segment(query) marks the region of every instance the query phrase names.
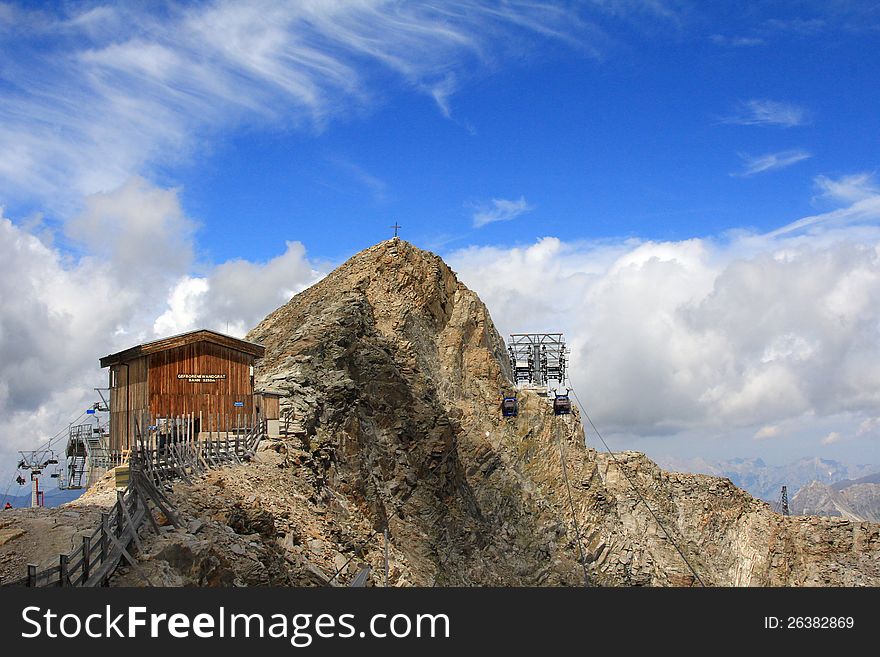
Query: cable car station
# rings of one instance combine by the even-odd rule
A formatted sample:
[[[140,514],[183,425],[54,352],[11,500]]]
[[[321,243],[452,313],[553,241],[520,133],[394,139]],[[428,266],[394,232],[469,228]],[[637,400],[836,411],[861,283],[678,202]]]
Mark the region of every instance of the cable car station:
[[[568,350],[562,332],[556,333],[522,333],[510,334],[508,342],[508,352],[513,379],[517,390],[528,389],[547,399],[553,393],[552,404],[554,415],[571,415],[571,402],[568,395],[569,389],[563,394],[557,394],[557,388],[564,386],[567,380],[567,358]],[[516,392],[502,393],[501,409],[503,417],[517,417],[519,410]]]

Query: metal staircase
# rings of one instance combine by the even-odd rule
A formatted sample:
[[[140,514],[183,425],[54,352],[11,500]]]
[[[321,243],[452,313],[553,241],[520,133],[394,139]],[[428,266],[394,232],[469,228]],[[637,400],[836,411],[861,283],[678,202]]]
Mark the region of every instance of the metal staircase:
[[[88,487],[100,472],[110,467],[110,457],[107,445],[106,429],[91,423],[70,426],[66,451],[67,467],[65,482],[62,487],[68,489],[80,489]]]

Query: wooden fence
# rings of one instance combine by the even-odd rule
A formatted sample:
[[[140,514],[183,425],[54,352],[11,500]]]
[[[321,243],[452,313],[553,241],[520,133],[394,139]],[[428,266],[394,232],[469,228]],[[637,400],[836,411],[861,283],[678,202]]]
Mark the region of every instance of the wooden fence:
[[[146,521],[158,533],[159,529],[150,504],[163,513],[170,523],[177,527],[183,526],[164,492],[175,479],[191,483],[192,479],[213,467],[242,462],[252,457],[265,433],[265,422],[248,426],[244,421],[221,425],[215,420],[208,420],[209,431],[196,431],[195,417],[189,416],[153,421],[145,415],[136,421],[136,444],[129,454],[130,480],[125,492],[117,491],[117,501],[109,511],[101,514],[100,525],[90,534],[82,537],[82,543],[70,553],[60,555],[58,565],[41,571],[33,564],[28,564],[26,577],[10,582],[2,582],[3,586],[50,587],[82,586],[89,587],[104,585],[124,558],[148,585],[152,585],[130,553],[132,544],[141,549],[139,530]],[[211,431],[211,426],[235,426],[233,430]]]

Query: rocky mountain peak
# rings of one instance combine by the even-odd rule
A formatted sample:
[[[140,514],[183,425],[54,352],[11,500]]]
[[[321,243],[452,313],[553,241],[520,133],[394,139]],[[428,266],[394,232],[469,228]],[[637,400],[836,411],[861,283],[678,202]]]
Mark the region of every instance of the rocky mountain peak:
[[[501,418],[499,390],[510,386],[505,347],[484,305],[438,257],[401,240],[389,240],[364,250],[267,317],[247,335],[267,347],[256,373],[258,384],[283,391],[282,405],[287,431],[279,440],[265,441],[252,463],[214,472],[191,485],[177,484],[172,497],[183,515],[192,519],[188,529],[146,539],[140,567],[153,578],[174,584],[346,584],[363,563],[372,566],[372,584],[381,583],[385,569],[383,534],[388,531],[389,585],[584,585],[584,565],[590,585],[875,585],[880,584],[880,525],[839,519],[783,517],[724,478],[667,472],[637,452],[606,453],[587,447],[579,414],[554,416],[549,398],[535,391],[519,391],[519,416]],[[138,581],[124,571],[114,582],[132,584]]]

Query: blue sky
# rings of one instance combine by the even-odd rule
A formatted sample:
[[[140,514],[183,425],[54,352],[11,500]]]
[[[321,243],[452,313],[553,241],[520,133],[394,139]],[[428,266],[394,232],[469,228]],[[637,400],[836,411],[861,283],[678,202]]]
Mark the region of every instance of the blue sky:
[[[357,94],[330,89],[322,105],[284,108],[292,100],[270,88],[264,101],[272,117],[233,108],[208,122],[175,107],[188,131],[184,150],[156,155],[132,169],[166,185],[180,187],[184,210],[200,222],[199,255],[210,262],[238,256],[264,260],[279,253],[278,235],[302,241],[314,256],[338,260],[386,235],[390,218],[401,221],[409,238],[442,249],[474,243],[526,242],[548,234],[584,239],[633,235],[650,239],[678,239],[745,227],[767,230],[813,212],[813,178],[876,168],[879,125],[875,69],[866,55],[877,45],[877,12],[867,3],[760,3],[747,9],[712,10],[703,3],[581,3],[568,22],[527,11],[528,20],[566,31],[558,38],[511,26],[512,21],[462,20],[459,30],[481,53],[440,46],[407,77],[380,60],[329,49],[357,82]],[[60,39],[55,29],[38,38],[12,21],[7,30],[5,56],[23,60],[13,67],[11,89],[22,92],[53,64],[44,51],[63,54],[125,42],[96,28]],[[531,209],[518,220],[472,229],[474,209],[495,199],[524,199]],[[2,198],[11,217],[47,210],[40,191],[6,186]],[[113,71],[113,80],[126,93],[143,78],[128,71]],[[448,76],[451,91],[441,108],[424,86],[442,85]],[[229,237],[245,222],[251,228],[247,254]],[[749,175],[749,162],[782,154],[777,166]],[[132,30],[129,39],[147,39],[162,30],[162,15],[158,26]],[[77,4],[53,15],[70,20],[86,12]],[[503,32],[496,40],[479,36],[481,23]],[[431,12],[414,13],[410,23],[432,22]],[[149,101],[171,105],[170,99],[146,91]],[[169,39],[181,18],[166,21]],[[52,93],[64,93],[65,80],[58,80]],[[48,220],[63,221],[65,216],[49,211]]]
[[[448,100],[450,115],[447,119],[432,98],[402,81],[389,79],[375,91],[375,104],[316,130],[286,130],[278,126],[223,135],[192,163],[162,171],[175,184],[183,185],[184,207],[210,227],[199,240],[217,259],[239,255],[238,244],[225,238],[245,217],[258,234],[251,257],[267,258],[278,253],[277,234],[303,241],[314,255],[338,260],[388,234],[387,225],[399,219],[407,237],[442,250],[468,244],[523,243],[548,234],[584,240],[632,235],[650,239],[679,239],[746,227],[768,230],[813,212],[814,176],[875,169],[880,121],[877,111],[876,71],[863,57],[877,42],[877,31],[830,25],[802,33],[792,29],[760,27],[774,17],[796,21],[798,12],[769,11],[733,32],[712,21],[684,18],[682,23],[638,16],[633,24],[610,20],[596,53],[562,42],[537,40],[523,56],[488,66],[467,62],[460,88]],[[473,209],[496,198],[522,199],[535,208],[514,221],[473,229]],[[781,153],[804,154],[801,161],[745,176],[748,160]],[[712,37],[746,38],[762,33],[761,43],[730,45]],[[765,116],[757,115],[756,105],[770,108]],[[651,22],[651,29],[639,30],[640,21]]]
[[[869,2],[712,3],[652,0],[541,3],[452,1],[436,5],[368,0],[363,2],[283,3],[0,3],[0,200],[3,222],[0,400],[12,449],[54,433],[103,380],[95,360],[104,353],[164,334],[203,325],[242,334],[274,308],[357,251],[390,236],[392,222],[401,222],[403,238],[442,254],[486,301],[501,331],[565,329],[579,365],[575,383],[616,445],[686,456],[760,455],[783,461],[807,455],[880,463],[880,245],[880,120],[876,60],[880,35],[880,8]],[[565,292],[549,305],[547,289]]]

